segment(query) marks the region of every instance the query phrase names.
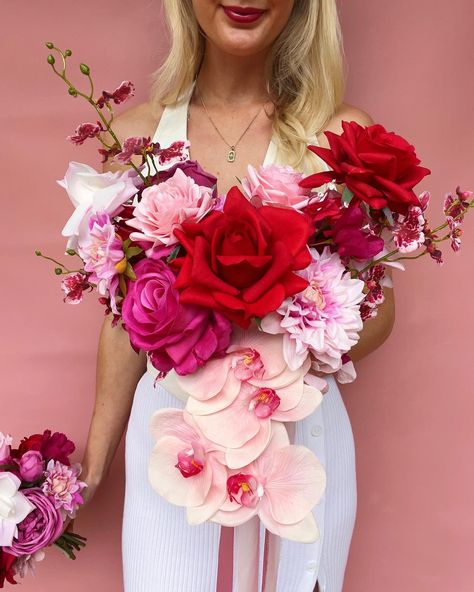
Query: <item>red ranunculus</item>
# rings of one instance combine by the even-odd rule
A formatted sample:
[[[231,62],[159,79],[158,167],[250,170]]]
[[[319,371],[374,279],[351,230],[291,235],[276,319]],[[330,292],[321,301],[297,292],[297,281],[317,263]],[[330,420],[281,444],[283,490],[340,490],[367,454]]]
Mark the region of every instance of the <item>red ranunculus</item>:
[[[317,146],[308,147],[327,163],[332,170],[311,175],[300,182],[301,187],[316,188],[334,179],[339,184],[345,184],[358,200],[366,202],[372,208],[378,210],[388,207],[392,211],[405,214],[410,204],[420,206],[419,199],[412,189],[431,171],[419,165],[420,161],[416,155],[414,146],[410,144],[403,138],[393,132],[388,132],[380,123],[364,127],[353,121],[342,121],[343,133],[339,135],[329,131],[325,132],[330,145],[330,149]]]
[[[179,271],[175,286],[181,293],[181,302],[199,305],[217,310],[244,328],[249,327],[251,317],[262,317],[269,312],[276,310],[285,298],[304,290],[308,282],[293,272],[304,268],[312,261],[307,245],[311,230],[306,218],[298,212],[285,208],[269,206],[257,209],[251,205],[238,188],[234,187],[229,192],[222,212],[216,210],[199,222],[184,222],[181,229],[174,232],[188,253],[172,261],[171,265]]]

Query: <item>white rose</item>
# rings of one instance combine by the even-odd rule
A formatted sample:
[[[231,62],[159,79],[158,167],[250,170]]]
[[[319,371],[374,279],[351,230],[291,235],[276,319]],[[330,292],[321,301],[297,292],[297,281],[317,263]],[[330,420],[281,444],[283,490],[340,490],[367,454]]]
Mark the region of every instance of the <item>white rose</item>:
[[[17,524],[23,521],[25,518],[35,507],[19,490],[21,483],[20,479],[12,473],[4,472],[0,474],[0,547],[5,546],[11,546],[14,537],[18,536],[18,531]]]

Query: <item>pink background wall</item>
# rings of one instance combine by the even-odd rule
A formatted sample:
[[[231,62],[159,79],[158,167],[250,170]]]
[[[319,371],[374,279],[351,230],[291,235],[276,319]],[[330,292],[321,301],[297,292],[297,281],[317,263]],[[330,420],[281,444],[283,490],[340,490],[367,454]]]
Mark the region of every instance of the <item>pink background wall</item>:
[[[156,2],[114,1],[112,14],[108,3],[85,0],[75,5],[56,0],[7,4],[2,7],[0,124],[2,132],[3,289],[0,293],[2,322],[0,430],[12,433],[16,439],[47,427],[65,432],[78,443],[77,461],[81,458],[94,398],[95,351],[102,314],[93,297],[77,308],[64,305],[51,265],[34,257],[35,248],[61,258],[64,247],[59,231],[72,209],[55,180],[62,177],[69,159],[97,164],[94,145],[75,150],[64,139],[79,122],[92,118],[87,106],[67,96],[64,85],[49,72],[43,41],[50,39],[90,64],[100,87],[111,88],[126,77],[134,80],[138,89],[137,102],[146,96],[148,74],[159,61],[163,34]],[[474,546],[473,404],[470,369],[472,354],[472,256],[474,245],[474,223],[471,219],[461,255],[446,252],[446,265],[440,269],[428,259],[413,263],[405,274],[396,274],[397,323],[388,343],[358,365],[359,381],[342,392],[353,424],[357,452],[358,484],[358,514],[345,583],[346,592],[430,592],[444,589],[454,592],[473,592],[472,550]],[[436,223],[444,192],[460,182],[474,189],[472,158],[474,154],[472,51],[471,30],[474,19],[472,0],[455,0],[449,4],[423,0],[376,1],[372,0],[344,1],[341,7],[349,76],[347,101],[367,110],[374,118],[412,140],[425,164],[435,172],[425,183],[434,193],[431,217]],[[22,590],[34,592],[68,590],[121,590],[120,534],[123,491],[123,440],[109,477],[90,508],[76,520],[77,529],[91,540],[77,563],[69,562],[54,548],[35,579],[24,580]]]

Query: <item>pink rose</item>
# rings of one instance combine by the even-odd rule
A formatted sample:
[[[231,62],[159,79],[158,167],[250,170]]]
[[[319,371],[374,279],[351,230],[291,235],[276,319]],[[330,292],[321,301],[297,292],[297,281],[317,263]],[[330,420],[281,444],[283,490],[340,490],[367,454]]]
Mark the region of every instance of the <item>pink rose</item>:
[[[44,468],[44,461],[40,452],[32,450],[23,454],[19,462],[20,473],[22,478],[26,481],[31,482],[35,481],[42,476]]]
[[[248,168],[248,177],[242,180],[242,184],[244,191],[253,202],[259,202],[263,205],[272,204],[277,204],[299,210],[305,207],[309,202],[309,197],[310,191],[299,186],[299,182],[303,179],[303,174],[297,172],[289,166],[270,165],[262,166],[258,170],[249,165]]]
[[[151,241],[154,247],[159,244],[170,245],[176,244],[178,241],[173,232],[180,227],[183,221],[199,221],[205,214],[211,210],[213,202],[212,191],[209,187],[201,187],[189,176],[184,173],[181,169],[177,168],[173,176],[166,181],[146,188],[142,193],[142,198],[139,204],[134,208],[134,218],[128,220],[127,224],[139,230],[130,234],[132,241]]]

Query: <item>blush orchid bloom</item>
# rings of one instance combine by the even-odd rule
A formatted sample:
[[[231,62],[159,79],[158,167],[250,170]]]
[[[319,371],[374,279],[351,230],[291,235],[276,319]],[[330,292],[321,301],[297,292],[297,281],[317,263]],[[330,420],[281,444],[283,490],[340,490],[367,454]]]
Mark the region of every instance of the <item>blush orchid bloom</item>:
[[[156,441],[148,464],[148,477],[153,488],[163,497],[172,504],[186,507],[188,524],[201,524],[210,518],[222,504],[226,496],[227,469],[223,464],[223,455],[219,448],[205,438],[191,425],[186,422],[182,410],[170,409],[163,409],[154,413],[150,422],[150,431]]]
[[[227,499],[211,520],[224,526],[233,527],[239,526],[257,515],[265,527],[274,534],[292,540],[304,543],[314,543],[319,537],[319,530],[311,510],[322,498],[326,485],[326,473],[320,462],[310,450],[302,446],[290,445],[287,432],[283,424],[276,421],[271,441],[266,449],[258,459],[238,471],[232,472],[227,481]]]
[[[235,332],[232,343],[225,358],[212,360],[194,374],[177,378],[180,385],[189,395],[186,406],[186,411],[206,438],[225,449],[225,463],[232,469],[241,467],[255,460],[266,449],[271,437],[274,422],[297,421],[310,415],[322,401],[322,393],[317,389],[306,384],[304,380],[311,364],[309,356],[301,367],[293,371],[289,369],[284,359],[283,336],[265,334],[257,330]]]

